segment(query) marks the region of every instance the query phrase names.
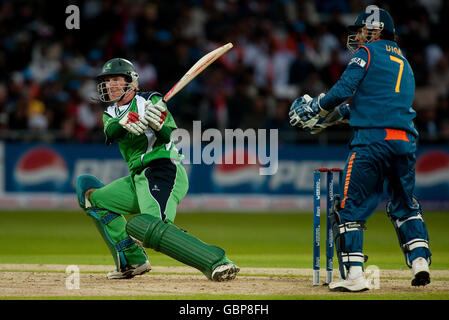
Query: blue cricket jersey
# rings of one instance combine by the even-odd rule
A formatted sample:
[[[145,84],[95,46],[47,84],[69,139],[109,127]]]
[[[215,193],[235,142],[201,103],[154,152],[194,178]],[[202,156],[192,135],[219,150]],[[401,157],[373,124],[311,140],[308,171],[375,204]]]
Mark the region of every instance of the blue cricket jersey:
[[[414,127],[413,120],[416,116],[416,112],[411,108],[414,99],[415,87],[414,74],[408,62],[395,42],[387,40],[378,40],[371,43],[363,44],[353,56],[338,82],[334,85],[320,102],[322,108],[330,110],[352,96],[350,108],[350,126],[358,129],[379,128],[387,128],[403,130],[417,137],[418,133]]]

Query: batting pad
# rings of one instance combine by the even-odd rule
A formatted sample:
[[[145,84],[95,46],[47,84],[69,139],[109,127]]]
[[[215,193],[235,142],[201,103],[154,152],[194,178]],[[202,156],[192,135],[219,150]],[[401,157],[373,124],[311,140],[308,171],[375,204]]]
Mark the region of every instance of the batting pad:
[[[96,189],[104,187],[104,184],[98,179],[94,176],[92,175],[85,174],[78,176],[76,179],[76,191],[79,204],[81,208],[85,209],[86,205],[85,192],[89,190],[90,189],[94,188]],[[90,205],[87,206],[90,207]]]
[[[210,245],[185,232],[173,224],[166,222],[147,214],[140,214],[130,219],[127,224],[126,230],[129,235],[141,242],[144,247],[150,248],[165,254],[183,263],[199,270],[205,274],[207,278],[211,279],[211,274],[214,268],[221,263],[230,262],[226,257],[223,249],[216,246]]]
[[[94,223],[111,253],[115,263],[117,271],[120,271],[123,266],[130,264],[139,264],[144,262],[148,259],[145,251],[129,237],[125,231],[126,219],[121,215],[99,208],[92,207],[85,210],[88,215],[91,216]]]

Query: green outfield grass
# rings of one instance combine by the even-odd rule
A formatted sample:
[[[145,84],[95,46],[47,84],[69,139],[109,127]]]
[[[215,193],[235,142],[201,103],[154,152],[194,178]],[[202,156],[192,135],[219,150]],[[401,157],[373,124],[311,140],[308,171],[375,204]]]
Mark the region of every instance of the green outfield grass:
[[[229,258],[243,268],[255,267],[274,268],[312,268],[312,213],[250,213],[246,214],[228,213],[181,213],[177,215],[176,224],[207,243],[218,245],[225,249]],[[0,264],[18,264],[113,265],[113,260],[90,218],[80,211],[15,211],[13,212],[0,212],[0,258]],[[366,265],[375,265],[382,269],[407,270],[392,224],[383,212],[376,212],[368,221],[365,236],[365,253],[370,257]],[[426,292],[415,292],[411,294],[383,295],[380,291],[369,296],[360,294],[346,295],[290,295],[286,296],[272,295],[195,295],[167,296],[167,299],[187,299],[192,300],[215,299],[219,300],[234,299],[256,300],[261,299],[374,299],[378,300],[405,299],[440,299],[449,300],[449,294]],[[430,234],[433,270],[449,270],[449,212],[425,212],[425,218]],[[160,253],[147,249],[153,266],[182,266],[182,264]],[[96,296],[90,299],[164,299],[163,296],[102,297]],[[25,297],[20,299],[89,299],[90,297]],[[325,224],[323,218],[321,238],[325,240]],[[324,240],[322,246],[322,267],[324,267]]]
[[[310,268],[312,260],[312,227],[311,214],[253,213],[248,214],[203,212],[201,213],[178,213],[176,224],[206,242],[222,246],[233,261],[244,267]],[[80,264],[113,264],[112,259],[106,247],[90,219],[80,211],[64,212],[15,211],[0,213],[0,241],[4,244],[0,248],[0,263]],[[365,236],[365,252],[369,257],[368,264],[373,264],[384,269],[407,269],[402,252],[399,248],[395,232],[391,223],[384,213],[378,211],[368,221]],[[437,212],[426,212],[425,218],[429,231],[433,256],[432,269],[449,269],[449,213]],[[147,249],[153,265],[169,266],[182,265],[176,261],[150,249]],[[325,225],[323,221],[322,226],[322,241],[325,236]],[[322,246],[322,257],[325,250]]]

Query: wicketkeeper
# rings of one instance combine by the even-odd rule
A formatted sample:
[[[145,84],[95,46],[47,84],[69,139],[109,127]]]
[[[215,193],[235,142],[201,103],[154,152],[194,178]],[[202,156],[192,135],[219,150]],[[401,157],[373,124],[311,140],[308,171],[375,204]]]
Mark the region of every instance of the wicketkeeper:
[[[188,178],[185,170],[179,161],[183,158],[177,151],[171,138],[171,134],[177,127],[161,95],[156,92],[140,92],[138,88],[138,75],[130,61],[120,58],[115,58],[105,63],[100,74],[96,77],[99,99],[108,105],[103,115],[104,129],[107,145],[117,141],[121,153],[129,168],[130,175],[105,185],[92,175],[82,175],[76,178],[76,190],[80,207],[93,219],[98,230],[109,248],[117,268],[107,274],[107,279],[127,279],[150,271],[151,267],[144,247],[159,251],[183,263],[198,269],[209,279],[216,281],[233,280],[239,271],[238,267],[227,258],[222,248],[205,243],[174,225],[177,207],[188,191]],[[123,215],[135,215],[127,221]]]
[[[354,33],[348,37],[347,46],[354,54],[340,79],[327,93],[314,98],[306,95],[294,101],[289,112],[291,125],[303,128],[312,133],[317,133],[328,126],[347,121],[353,129],[354,134],[350,144],[350,152],[346,162],[344,173],[345,181],[340,196],[335,198],[331,219],[339,265],[341,280],[333,282],[328,286],[332,291],[362,291],[370,288],[363,273],[363,264],[366,258],[363,252],[363,234],[365,223],[380,203],[385,183],[387,192],[391,198],[387,205],[387,213],[397,233],[400,246],[405,256],[406,263],[412,270],[412,286],[427,285],[430,281],[429,266],[431,262],[431,253],[429,249],[429,238],[421,206],[414,196],[416,148],[418,134],[413,123],[416,113],[412,108],[415,89],[415,83],[412,69],[395,41],[395,27],[389,12],[370,5],[358,17],[354,25],[349,28]],[[340,104],[352,96],[351,106]]]

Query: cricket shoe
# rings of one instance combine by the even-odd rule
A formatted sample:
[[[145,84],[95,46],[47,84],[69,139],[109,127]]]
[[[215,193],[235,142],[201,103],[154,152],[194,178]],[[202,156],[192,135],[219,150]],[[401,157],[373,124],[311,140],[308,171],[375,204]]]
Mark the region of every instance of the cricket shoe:
[[[129,279],[135,277],[133,276],[141,275],[151,270],[151,266],[149,261],[148,260],[141,264],[126,265],[120,269],[122,270],[118,271],[114,270],[109,272],[106,277],[111,280],[114,279]]]
[[[354,266],[350,268],[347,278],[346,280],[341,279],[330,283],[329,286],[330,291],[341,292],[359,292],[369,290],[370,286],[368,281],[365,276],[361,267]]]
[[[411,284],[413,286],[424,286],[430,283],[430,273],[429,266],[427,260],[421,257],[414,260],[413,259],[412,266],[413,278]]]
[[[237,274],[240,270],[240,268],[234,264],[232,263],[223,263],[214,268],[213,272],[212,273],[211,280],[219,282],[232,280],[236,278]]]

